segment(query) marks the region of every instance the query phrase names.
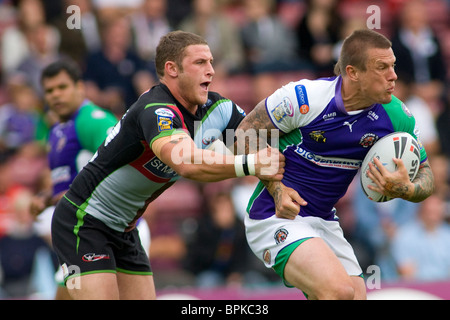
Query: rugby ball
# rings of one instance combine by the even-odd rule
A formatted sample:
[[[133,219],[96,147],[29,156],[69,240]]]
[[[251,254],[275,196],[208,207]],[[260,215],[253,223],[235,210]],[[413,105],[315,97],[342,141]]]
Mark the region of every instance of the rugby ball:
[[[415,178],[419,169],[420,161],[419,143],[409,133],[403,132],[396,132],[385,136],[378,140],[371,148],[365,157],[362,163],[361,168],[360,180],[362,188],[368,198],[373,201],[378,202],[385,202],[391,200],[391,198],[369,189],[367,185],[375,185],[373,181],[368,177],[369,163],[373,162],[374,157],[378,158],[386,169],[393,172],[397,169],[395,164],[392,159],[394,158],[398,158],[402,159],[405,166],[409,173],[410,182]]]

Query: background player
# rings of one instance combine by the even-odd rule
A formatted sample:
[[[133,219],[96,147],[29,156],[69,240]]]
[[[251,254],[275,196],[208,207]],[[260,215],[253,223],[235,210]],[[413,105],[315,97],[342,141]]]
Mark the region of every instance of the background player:
[[[250,201],[246,218],[247,238],[253,251],[268,267],[272,267],[284,280],[286,284],[300,288],[310,299],[363,299],[366,295],[364,280],[360,277],[362,271],[351,247],[343,235],[334,206],[347,190],[370,147],[376,140],[394,131],[407,131],[417,138],[418,134],[414,118],[402,102],[392,95],[397,77],[394,70],[395,60],[390,41],[379,33],[369,30],[359,30],[350,35],[344,42],[339,60],[336,66],[336,77],[312,81],[302,80],[286,85],[258,104],[238,127],[244,129],[279,129],[282,135],[279,146],[286,158],[285,174],[282,182],[259,183]],[[369,175],[374,182],[372,189],[393,198],[401,198],[416,202],[423,200],[433,192],[433,178],[425,151],[422,147],[420,169],[415,181],[411,182],[402,160],[394,159],[399,170],[389,173],[376,158],[374,162],[379,171],[372,164]]]
[[[42,175],[42,187],[40,193],[34,196],[30,208],[31,213],[37,217],[36,227],[39,233],[51,243],[51,233],[50,229],[54,206],[68,189],[74,178],[95,153],[98,147],[104,140],[109,132],[117,122],[116,118],[109,112],[95,105],[85,97],[85,91],[78,65],[72,61],[67,59],[52,63],[43,70],[41,80],[46,102],[50,111],[57,117],[58,122],[51,127],[48,145],[49,149],[48,154],[49,167]],[[56,299],[65,299],[70,298],[63,284],[62,272],[58,272],[56,276],[59,285],[57,288]],[[145,221],[141,221],[139,225],[141,236],[147,239],[144,244],[147,249],[149,245],[149,231]]]

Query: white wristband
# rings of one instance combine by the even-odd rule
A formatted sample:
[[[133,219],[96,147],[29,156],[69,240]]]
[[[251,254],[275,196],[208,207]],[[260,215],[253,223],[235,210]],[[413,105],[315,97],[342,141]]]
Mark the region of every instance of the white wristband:
[[[243,167],[243,163],[245,155],[237,155],[239,156],[235,156],[235,164],[234,162],[235,172],[237,177],[241,177],[245,176],[245,175]]]
[[[247,159],[248,168],[249,174],[250,175],[254,176],[256,174],[255,161],[255,154],[248,154]]]

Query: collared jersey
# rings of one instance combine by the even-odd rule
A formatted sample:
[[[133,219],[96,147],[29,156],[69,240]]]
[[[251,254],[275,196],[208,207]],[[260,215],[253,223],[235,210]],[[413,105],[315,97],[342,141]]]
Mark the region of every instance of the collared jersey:
[[[48,158],[52,181],[53,189],[53,195],[57,195],[61,192],[69,189],[70,185],[75,177],[94,154],[99,146],[105,139],[110,131],[118,121],[113,114],[95,105],[91,102],[86,100],[68,121],[56,123],[51,129],[48,142],[49,147]]]
[[[279,147],[286,158],[285,174],[282,181],[285,185],[294,189],[309,203],[300,210],[300,216],[316,216],[328,220],[336,219],[334,206],[344,194],[358,171],[365,156],[376,141],[386,135],[398,131],[408,132],[418,140],[419,133],[413,116],[402,102],[394,96],[389,104],[375,104],[366,109],[354,112],[346,112],[341,94],[342,77],[331,78],[293,82],[279,89],[266,99],[266,111],[275,126],[284,133],[280,138]],[[254,219],[264,219],[274,214],[275,210],[273,198],[260,182],[251,198],[248,207],[249,216]],[[420,143],[421,162],[426,161],[426,152]]]
[[[195,115],[186,110],[172,95],[165,85],[159,84],[141,96],[128,110],[121,120],[114,128],[88,165],[81,171],[74,181],[66,197],[82,211],[95,217],[116,231],[127,231],[133,229],[137,219],[143,214],[147,206],[180,177],[173,169],[164,163],[152,152],[151,145],[156,139],[173,134],[181,130],[189,133],[198,148],[207,148],[215,139],[222,138],[225,144],[232,144],[234,137],[227,133],[227,129],[236,129],[245,114],[236,104],[214,92],[209,92],[207,104],[199,106]]]

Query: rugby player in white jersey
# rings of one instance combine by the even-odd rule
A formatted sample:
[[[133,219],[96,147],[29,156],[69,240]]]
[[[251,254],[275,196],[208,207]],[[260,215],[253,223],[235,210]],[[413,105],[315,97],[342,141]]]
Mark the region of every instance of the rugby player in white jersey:
[[[397,76],[394,69],[396,59],[389,40],[373,30],[357,30],[344,41],[340,57],[335,69],[336,77],[313,80],[302,80],[287,84],[259,103],[238,126],[244,132],[249,129],[267,129],[269,133],[273,130],[280,135],[279,148],[286,157],[285,173],[282,182],[260,182],[250,200],[245,222],[248,242],[255,255],[278,274],[286,284],[302,290],[309,299],[366,299],[366,291],[361,269],[351,246],[344,237],[334,205],[346,192],[370,147],[380,138],[395,131],[405,131],[417,138],[419,134],[413,116],[402,102],[393,95]],[[422,201],[431,194],[434,188],[434,181],[425,150],[421,147],[421,163],[417,177],[411,182],[402,160],[394,159],[398,169],[394,172],[388,172],[376,158],[370,168],[369,176],[374,182],[372,189],[387,196],[415,202]],[[249,140],[247,152],[255,152],[250,147],[258,144]]]

